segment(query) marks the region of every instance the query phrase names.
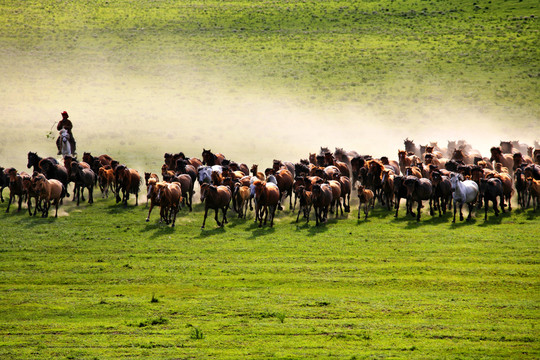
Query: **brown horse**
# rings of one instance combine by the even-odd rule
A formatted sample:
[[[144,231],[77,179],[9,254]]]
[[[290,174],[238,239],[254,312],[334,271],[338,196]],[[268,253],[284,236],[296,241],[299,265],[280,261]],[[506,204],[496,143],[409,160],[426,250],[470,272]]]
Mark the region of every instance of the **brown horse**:
[[[343,208],[341,202],[341,185],[339,181],[335,180],[329,180],[326,182],[330,185],[332,192],[332,199],[330,209],[331,214],[335,208],[335,217],[337,218],[339,213],[338,206],[340,210],[341,208],[341,214],[343,217]]]
[[[522,153],[518,152],[514,154],[513,155],[513,168],[512,166],[513,171],[514,171],[522,165],[529,165],[533,163],[533,162],[531,158],[527,156],[523,156]]]
[[[48,158],[46,158],[40,161],[39,166],[41,170],[40,172],[44,174],[47,179],[55,179],[60,181],[64,186],[67,192],[67,187],[70,180],[68,176],[68,172],[66,168],[60,164],[56,163]],[[70,194],[66,194],[67,197]]]
[[[40,203],[39,195],[35,189],[34,178],[40,174],[38,172],[34,172],[33,177],[31,177],[27,174],[22,176],[22,181],[23,191],[27,198],[27,203],[28,211],[30,216],[35,216],[38,210],[42,210]],[[36,204],[34,209],[34,213],[32,215],[32,199],[35,199]]]
[[[60,181],[53,179],[47,180],[44,175],[39,175],[35,177],[34,182],[35,191],[39,194],[39,198],[42,203],[42,217],[48,217],[48,213],[52,202],[55,207],[55,217],[57,217],[59,203],[63,198],[66,194],[64,185]]]
[[[364,205],[364,212],[365,216],[364,219],[367,220],[368,215],[370,206],[372,209],[374,206],[374,193],[370,189],[366,189],[363,185],[359,185],[357,189],[359,201],[358,218],[359,219],[360,219],[361,207],[363,203]]]
[[[312,184],[312,191],[313,207],[315,211],[316,225],[317,227],[321,223],[326,223],[327,219],[328,211],[330,205],[332,201],[332,190],[329,184],[317,184]]]
[[[394,191],[394,176],[391,170],[386,170],[386,169],[382,171],[381,184],[382,195],[385,201],[388,210],[391,210],[391,206],[393,205]]]
[[[289,209],[293,209],[292,202],[293,186],[294,182],[294,178],[292,174],[288,169],[283,168],[273,174],[275,176],[280,193],[280,200],[278,205],[278,209],[282,210],[281,204],[288,196],[289,198],[290,205]]]
[[[98,171],[98,181],[100,189],[102,193],[102,197],[108,197],[110,189],[114,194],[115,189],[114,188],[114,171],[111,167],[101,166]]]
[[[474,164],[474,156],[468,155],[464,150],[460,149],[455,149],[453,152],[451,160],[453,160],[459,162],[461,161],[465,164]]]
[[[257,164],[253,164],[250,171],[253,177],[257,177],[260,180],[264,181],[266,178],[265,174],[261,172],[258,171],[258,166]]]
[[[150,218],[150,215],[154,207],[159,205],[159,203],[157,199],[158,190],[158,186],[157,186],[159,182],[154,178],[150,178],[148,181],[147,186],[147,199],[150,203],[149,211],[145,222],[149,222]]]
[[[77,197],[77,206],[79,206],[81,197],[84,202],[83,192],[85,188],[88,189],[89,198],[88,203],[91,204],[93,203],[93,192],[95,180],[96,176],[93,171],[89,168],[84,167],[75,161],[71,162],[71,170],[73,181],[75,185],[74,192],[74,197]]]
[[[514,160],[512,154],[503,154],[501,148],[499,147],[493,147],[490,149],[491,155],[490,161],[494,161],[500,163],[505,167],[509,169],[513,169]]]
[[[530,204],[530,201],[532,198],[533,202],[533,211],[536,212],[540,199],[540,180],[537,180],[531,177],[529,177],[525,180],[527,181],[528,197],[527,204],[527,208]]]
[[[309,223],[309,217],[311,209],[313,202],[313,195],[311,191],[308,191],[304,185],[300,185],[295,191],[299,199],[299,210],[297,216],[296,222],[298,223],[301,211],[303,213],[303,217],[305,218],[307,223]]]
[[[403,150],[398,150],[398,156],[400,172],[405,175],[405,169],[408,167],[414,166],[419,162],[419,158],[415,155],[407,152]]]
[[[115,174],[116,188],[116,203],[122,202],[126,207],[129,199],[129,194],[134,194],[136,198],[136,206],[138,206],[138,194],[140,189],[140,185],[141,179],[139,174],[137,170],[128,168],[124,165],[119,165],[114,169]],[[122,198],[120,198],[120,193],[122,193]]]
[[[343,206],[346,213],[350,212],[350,197],[352,190],[352,184],[350,178],[346,176],[339,176],[339,177],[335,179],[338,180],[340,184],[341,188],[341,196],[343,199]]]
[[[215,221],[219,227],[223,227],[225,223],[228,223],[226,215],[229,204],[232,198],[232,194],[230,188],[222,185],[218,186],[212,185],[204,182],[201,186],[201,200],[205,205],[205,212],[203,222],[201,229],[204,229],[208,211],[208,209],[215,209]],[[222,210],[223,214],[222,223],[218,219],[218,214],[220,209]]]
[[[417,221],[420,221],[420,217],[422,205],[422,200],[429,200],[430,211],[430,215],[433,216],[432,199],[432,194],[433,190],[431,180],[423,178],[419,179],[413,177],[409,177],[405,179],[404,184],[407,189],[407,196],[409,207],[409,212],[412,216],[416,216],[412,210],[413,202],[417,202],[417,213],[416,215]]]
[[[182,189],[178,183],[169,183],[161,182],[156,184],[157,191],[156,198],[156,202],[158,202],[161,208],[160,213],[160,222],[164,221],[167,225],[170,224],[173,228],[175,225],[176,216],[178,212],[182,198]]]
[[[10,195],[8,205],[6,211],[8,214],[10,206],[15,199],[15,197],[18,197],[18,206],[17,213],[21,210],[23,198],[25,194],[22,179],[23,174],[19,174],[15,168],[9,168],[5,170],[5,174],[7,174],[9,178],[9,185]]]
[[[235,204],[238,214],[238,218],[246,218],[246,216],[250,199],[251,193],[249,185],[247,186],[240,183],[236,183],[235,186],[233,195]]]
[[[223,160],[225,160],[225,156],[224,155],[220,153],[216,153],[216,154],[212,153],[210,149],[209,150],[203,149],[202,156],[202,164],[205,165],[211,166],[218,165],[222,165]]]
[[[277,209],[281,196],[280,189],[275,184],[257,179],[253,183],[255,190],[255,202],[256,206],[255,210],[256,216],[255,222],[259,221],[259,227],[263,226],[263,217],[265,226],[269,215],[270,217],[270,227],[272,227],[276,209]]]
[[[183,199],[183,203],[189,207],[189,211],[192,212],[192,199],[194,191],[194,184],[191,178],[188,174],[181,174],[174,177],[172,181],[180,184],[181,190],[181,194]]]
[[[507,173],[501,173],[497,174],[491,174],[485,177],[488,179],[492,178],[496,178],[500,180],[501,180],[503,189],[504,198],[508,206],[509,211],[513,210],[512,209],[511,202],[511,197],[514,191],[513,186],[513,181],[511,176]]]

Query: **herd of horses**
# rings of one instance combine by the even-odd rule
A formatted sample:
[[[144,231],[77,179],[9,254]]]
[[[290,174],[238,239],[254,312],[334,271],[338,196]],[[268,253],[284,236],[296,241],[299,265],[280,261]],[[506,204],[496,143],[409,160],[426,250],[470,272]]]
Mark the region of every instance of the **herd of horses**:
[[[146,186],[148,213],[146,221],[150,220],[152,209],[160,207],[160,222],[174,227],[178,212],[185,206],[191,211],[196,183],[200,190],[200,198],[205,210],[202,228],[204,228],[209,210],[214,210],[217,226],[227,225],[227,213],[230,208],[243,219],[252,210],[259,227],[268,224],[273,227],[276,211],[281,210],[288,199],[290,212],[295,212],[298,203],[297,222],[302,218],[309,223],[312,208],[316,224],[326,223],[330,213],[334,213],[336,218],[351,211],[350,196],[355,190],[358,198],[358,220],[363,212],[365,220],[377,203],[398,217],[401,199],[405,199],[407,216],[414,216],[419,222],[425,202],[429,204],[430,215],[444,216],[453,207],[453,223],[459,210],[460,221],[464,220],[462,208],[465,204],[469,206],[468,221],[474,208],[484,208],[486,221],[491,201],[495,215],[512,209],[511,197],[516,193],[518,206],[524,209],[532,205],[535,212],[540,198],[540,143],[530,146],[517,142],[504,141],[490,149],[490,157],[485,157],[465,141],[449,141],[446,149],[435,143],[417,147],[412,140],[404,139],[404,150],[397,151],[395,160],[385,157],[377,158],[337,148],[332,152],[326,147],[295,163],[286,161],[274,160],[272,166],[260,172],[257,163],[250,166],[227,159],[224,155],[204,149],[200,157],[186,157],[184,153],[165,153],[161,174],[145,172],[143,177],[138,171],[118,162],[108,155],[93,156],[86,152],[80,161],[68,154],[59,161],[53,157],[41,158],[37,153],[29,152],[27,166],[32,172],[18,171],[14,168],[0,168],[0,200],[4,203],[3,190],[9,187],[9,198],[6,213],[16,201],[20,212],[23,201],[27,204],[28,213],[35,216],[39,210],[44,218],[48,216],[50,207],[54,206],[58,217],[58,208],[64,199],[71,196],[68,190],[72,182],[73,202],[85,201],[85,190],[90,204],[94,202],[94,190],[98,186],[104,198],[114,193],[117,202],[127,206],[130,195],[134,195],[136,206],[143,178]]]

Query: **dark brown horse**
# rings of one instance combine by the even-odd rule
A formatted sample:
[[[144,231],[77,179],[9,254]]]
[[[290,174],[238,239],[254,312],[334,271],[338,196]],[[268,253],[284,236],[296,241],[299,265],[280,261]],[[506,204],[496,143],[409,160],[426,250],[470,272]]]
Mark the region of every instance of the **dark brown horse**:
[[[68,172],[65,166],[59,164],[55,161],[50,160],[49,158],[45,158],[40,161],[39,166],[41,170],[40,172],[44,174],[47,179],[55,179],[60,181],[64,186],[66,190],[66,196],[70,196],[67,192],[67,188],[69,181]]]
[[[203,165],[211,166],[218,165],[222,165],[223,160],[225,160],[225,156],[223,154],[217,153],[216,154],[212,153],[210,149],[209,150],[203,149],[202,156],[202,161]]]
[[[489,179],[481,179],[479,187],[479,198],[483,199],[483,205],[485,208],[485,215],[484,220],[487,220],[488,216],[489,201],[492,201],[495,214],[495,216],[499,216],[499,211],[497,205],[497,197],[499,198],[500,206],[503,213],[505,212],[504,196],[502,183],[500,179],[496,178],[491,178]]]
[[[116,201],[118,204],[121,200],[126,207],[129,199],[129,194],[134,194],[136,198],[136,206],[138,206],[138,195],[140,187],[141,178],[137,170],[128,168],[124,165],[118,165],[114,170],[115,174],[116,190]],[[120,193],[122,194],[122,198],[120,197]]]
[[[407,196],[409,207],[409,212],[412,216],[416,216],[412,210],[413,202],[417,202],[417,213],[416,215],[417,221],[420,221],[420,216],[422,205],[422,201],[429,200],[430,209],[430,213],[433,217],[432,198],[432,185],[430,180],[423,178],[419,179],[415,177],[407,177],[404,182],[407,189]]]
[[[439,211],[439,217],[446,213],[447,208],[451,210],[452,198],[452,187],[449,177],[442,175],[439,171],[435,171],[431,173],[431,177],[433,188],[433,207]]]
[[[42,171],[39,165],[40,161],[44,160],[34,152],[30,152],[26,155],[28,159],[27,168],[29,168],[33,167],[33,171],[41,172]],[[51,157],[50,157],[45,158],[48,160],[52,163],[58,166],[58,162],[55,158]]]
[[[206,183],[201,183],[201,199],[205,205],[205,212],[203,222],[201,229],[204,229],[208,211],[210,209],[215,209],[215,220],[218,226],[223,227],[225,223],[228,223],[226,215],[229,204],[232,198],[232,194],[230,188],[226,186],[217,186]],[[223,213],[223,217],[221,223],[218,219],[218,215],[220,208]]]
[[[329,184],[313,184],[312,187],[312,191],[313,207],[315,212],[316,224],[317,227],[321,223],[326,223],[328,214],[329,207],[332,201],[332,191]]]
[[[9,168],[5,170],[5,174],[7,174],[9,178],[9,185],[10,195],[8,205],[6,211],[7,214],[11,205],[15,200],[17,196],[18,199],[18,207],[17,211],[18,213],[21,209],[23,198],[26,194],[25,195],[22,179],[23,174],[19,174],[15,168]]]
[[[172,182],[176,182],[180,184],[181,189],[181,193],[183,200],[184,205],[188,205],[189,211],[192,211],[192,201],[194,184],[191,178],[188,174],[182,174],[175,176],[172,180]]]
[[[84,202],[84,194],[83,196],[84,189],[88,189],[89,198],[88,203],[91,204],[93,203],[93,192],[96,176],[94,172],[91,169],[84,167],[75,161],[71,162],[71,172],[73,177],[73,181],[75,185],[74,190],[74,195],[77,199],[77,206],[79,206],[81,198]]]

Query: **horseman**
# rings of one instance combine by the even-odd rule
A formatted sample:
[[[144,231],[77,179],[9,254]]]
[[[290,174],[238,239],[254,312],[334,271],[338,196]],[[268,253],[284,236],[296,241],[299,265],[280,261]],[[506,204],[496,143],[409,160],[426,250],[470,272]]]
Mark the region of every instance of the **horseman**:
[[[58,122],[57,129],[59,132],[63,129],[67,130],[70,137],[69,141],[71,145],[72,152],[75,156],[76,152],[76,143],[72,133],[73,124],[72,123],[68,118],[69,117],[68,112],[64,111],[60,114],[62,115],[62,120]],[[61,137],[58,137],[56,143],[58,150],[58,155],[61,155]]]

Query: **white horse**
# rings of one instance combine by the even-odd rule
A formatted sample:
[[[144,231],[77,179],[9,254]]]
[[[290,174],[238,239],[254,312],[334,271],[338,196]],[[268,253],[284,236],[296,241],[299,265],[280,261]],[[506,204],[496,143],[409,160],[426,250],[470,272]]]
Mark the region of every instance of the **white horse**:
[[[60,131],[61,145],[61,154],[63,157],[72,155],[70,137],[69,133],[66,129],[62,128]]]
[[[211,183],[212,179],[211,178],[212,172],[215,171],[219,173],[220,174],[222,174],[222,166],[218,165],[213,165],[215,166],[202,166],[198,168],[198,174],[197,179],[198,177],[199,184],[207,183]]]
[[[453,194],[454,215],[453,219],[453,223],[455,223],[457,207],[455,203],[459,203],[460,221],[463,221],[462,207],[465,202],[469,205],[469,214],[467,220],[471,220],[471,214],[474,203],[478,196],[479,192],[479,188],[475,181],[469,180],[462,181],[462,175],[455,174],[450,177]]]

